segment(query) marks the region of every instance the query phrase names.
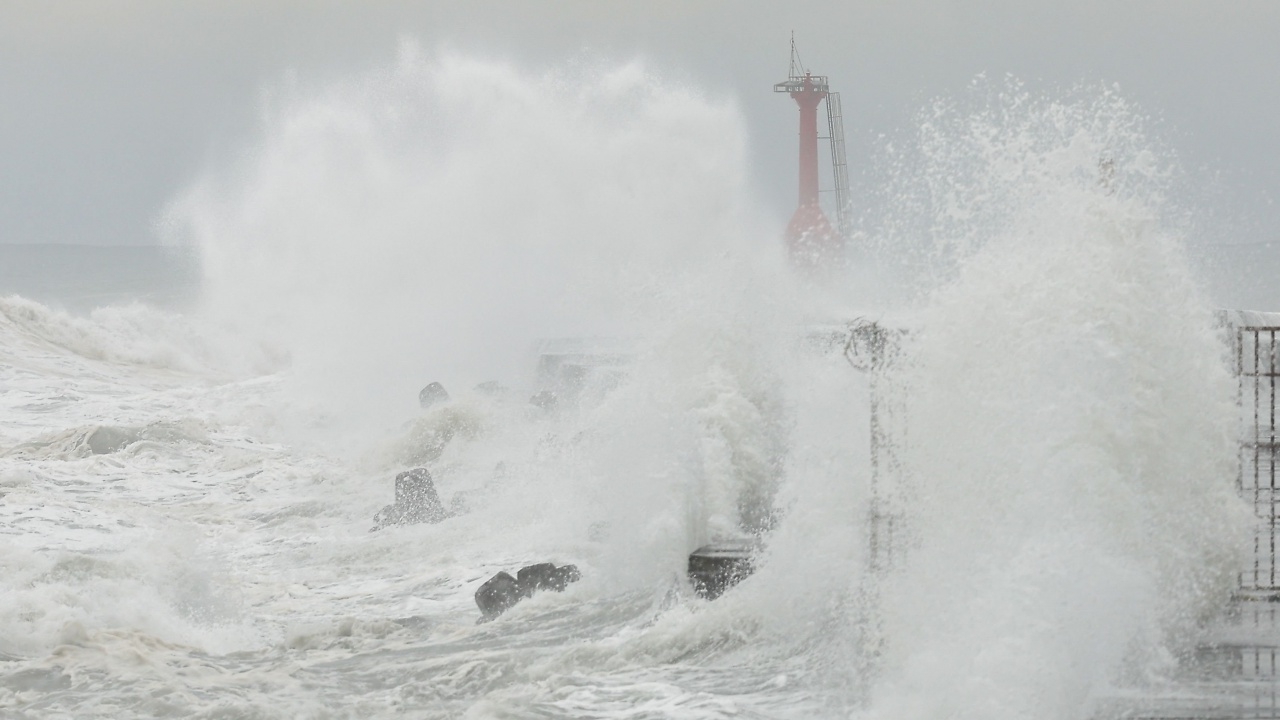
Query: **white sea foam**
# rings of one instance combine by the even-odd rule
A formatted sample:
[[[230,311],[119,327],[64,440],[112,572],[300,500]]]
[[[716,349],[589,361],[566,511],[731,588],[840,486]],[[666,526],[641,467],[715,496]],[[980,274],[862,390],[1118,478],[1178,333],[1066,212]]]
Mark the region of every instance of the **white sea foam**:
[[[258,143],[231,168],[214,171],[174,204],[170,220],[197,241],[207,275],[206,315],[178,316],[136,306],[72,318],[23,300],[0,300],[4,428],[0,437],[0,584],[0,709],[37,716],[410,717],[1085,717],[1100,694],[1164,670],[1229,586],[1243,516],[1232,495],[1231,385],[1207,307],[1188,269],[1159,190],[1163,169],[1134,112],[1106,91],[1049,101],[1012,91],[971,113],[946,104],[927,116],[921,141],[899,146],[869,250],[914,288],[901,359],[887,378],[902,485],[897,499],[912,540],[893,572],[868,576],[868,378],[806,336],[837,307],[887,300],[839,286],[814,293],[788,280],[746,194],[744,123],[731,102],[654,78],[639,65],[538,75],[458,55],[421,56],[410,50],[393,67],[316,88],[287,88],[266,115]],[[569,333],[624,336],[633,355],[626,367],[549,410],[528,404],[527,350],[534,337]],[[681,579],[689,550],[732,533],[771,497],[777,520],[755,574],[713,604],[696,599]],[[490,575],[536,561],[579,564],[584,578],[564,592],[537,595],[480,626],[471,594]],[[440,523],[369,530],[374,512],[393,498],[392,477],[421,464],[459,514]],[[431,379],[449,387],[450,402],[418,413],[415,394]],[[1098,185],[1097,158],[1106,152],[1117,169],[1109,187]],[[469,389],[495,377],[514,391]]]
[[[723,261],[736,265],[772,244],[751,230],[754,220],[746,198],[745,127],[732,102],[656,79],[639,64],[538,75],[452,53],[426,57],[408,46],[395,66],[316,89],[287,88],[274,99],[258,146],[235,167],[209,176],[171,208],[172,224],[201,250],[208,306],[220,317],[289,350],[298,382],[309,392],[340,403],[343,416],[368,420],[401,406],[429,379],[456,389],[499,377],[524,380],[528,349],[536,338],[578,334],[615,335],[635,329],[619,325],[651,317],[651,295],[669,293],[674,278],[696,283]]]
[[[875,692],[870,714],[880,717],[1078,718],[1113,682],[1158,671],[1183,650],[1198,623],[1231,593],[1244,544],[1247,513],[1234,493],[1234,385],[1208,304],[1192,279],[1179,239],[1162,221],[1160,180],[1165,171],[1144,148],[1140,119],[1111,94],[1084,104],[1037,98],[1014,87],[977,113],[941,108],[924,124],[923,161],[918,167],[934,202],[936,256],[949,259],[904,348],[900,377],[905,428],[899,496],[912,536],[905,559],[882,583],[883,683]]]
[[[85,360],[206,374],[220,377],[253,375],[279,369],[285,365],[284,360],[208,322],[138,303],[95,308],[84,318],[18,296],[0,297],[0,352],[10,363],[25,365],[44,355],[70,368],[72,363]],[[56,368],[41,366],[32,369],[55,372]]]

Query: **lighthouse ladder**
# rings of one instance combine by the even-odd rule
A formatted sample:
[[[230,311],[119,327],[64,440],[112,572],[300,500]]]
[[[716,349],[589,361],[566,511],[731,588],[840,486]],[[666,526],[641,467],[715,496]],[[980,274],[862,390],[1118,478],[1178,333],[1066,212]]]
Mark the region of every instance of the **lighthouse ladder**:
[[[830,147],[836,199],[836,210],[838,231],[842,237],[847,238],[851,235],[852,225],[852,211],[845,146],[840,93],[832,92],[827,95],[826,100],[828,118]]]

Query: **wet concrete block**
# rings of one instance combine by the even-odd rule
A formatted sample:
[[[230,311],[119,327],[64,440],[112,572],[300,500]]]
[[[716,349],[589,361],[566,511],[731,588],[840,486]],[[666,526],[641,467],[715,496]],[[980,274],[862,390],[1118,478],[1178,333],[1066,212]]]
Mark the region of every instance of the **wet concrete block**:
[[[521,568],[514,579],[508,572],[500,572],[484,583],[477,591],[475,595],[476,602],[482,613],[481,623],[491,620],[520,601],[531,596],[537,591],[562,591],[571,583],[580,580],[581,575],[575,564],[558,567],[551,563],[538,563]]]
[[[575,565],[567,565],[557,568],[553,563],[540,563],[521,568],[517,574],[517,582],[529,596],[536,590],[563,591],[569,583],[575,582],[581,578],[580,573]]]
[[[396,504],[422,515],[425,521],[437,521],[443,518],[443,505],[435,489],[429,471],[424,468],[415,468],[397,475],[395,483]]]
[[[438,523],[451,515],[444,507],[435,489],[429,472],[424,468],[416,468],[401,473],[396,477],[395,484],[396,502],[383,508],[375,517],[373,531],[391,525],[425,523]]]
[[[480,586],[475,593],[475,601],[482,614],[482,620],[490,620],[497,617],[525,597],[516,579],[503,570]]]
[[[713,600],[754,572],[754,558],[755,548],[749,543],[728,542],[711,544],[700,547],[689,556],[688,565],[688,576],[696,593],[705,599]]]

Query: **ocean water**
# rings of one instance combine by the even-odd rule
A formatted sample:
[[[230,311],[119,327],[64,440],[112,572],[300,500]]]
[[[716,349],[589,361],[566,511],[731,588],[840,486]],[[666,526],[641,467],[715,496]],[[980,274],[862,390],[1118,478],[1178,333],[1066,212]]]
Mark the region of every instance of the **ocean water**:
[[[200,275],[198,259],[191,249],[150,245],[127,246],[0,244],[0,292],[37,301],[47,306],[82,315],[98,307],[142,302],[155,307],[178,309],[190,307],[199,297]]]
[[[1235,494],[1235,387],[1224,345],[1164,186],[1171,166],[1135,110],[1104,89],[1053,97],[982,91],[933,107],[883,161],[884,182],[856,245],[862,263],[821,278],[794,278],[781,260],[780,225],[759,214],[750,194],[745,123],[732,100],[655,77],[639,64],[533,74],[497,62],[407,50],[395,66],[318,87],[286,87],[270,100],[259,136],[244,153],[177,192],[165,218],[199,270],[188,299],[170,303],[152,294],[174,278],[141,279],[120,297],[93,303],[63,267],[47,272],[68,291],[0,297],[0,708],[7,717],[410,718],[1077,718],[1121,716],[1124,698],[1205,693],[1179,679],[1234,588],[1249,529],[1248,511]],[[687,554],[704,542],[732,537],[762,507],[774,515],[752,576],[712,603],[696,597],[683,577]],[[871,468],[871,380],[842,353],[842,323],[860,317],[901,331],[893,362],[876,381],[893,463]],[[542,592],[483,624],[472,594],[493,573],[543,561],[577,564],[583,578],[562,593]],[[628,347],[626,362],[590,371],[549,410],[528,402],[548,381],[535,373],[540,339],[568,337],[587,347]],[[399,471],[426,466],[453,518],[369,532]],[[871,571],[872,507],[893,512],[903,531],[884,570]],[[416,392],[433,380],[450,390],[449,402],[421,410]],[[1100,157],[1116,169],[1100,182]]]

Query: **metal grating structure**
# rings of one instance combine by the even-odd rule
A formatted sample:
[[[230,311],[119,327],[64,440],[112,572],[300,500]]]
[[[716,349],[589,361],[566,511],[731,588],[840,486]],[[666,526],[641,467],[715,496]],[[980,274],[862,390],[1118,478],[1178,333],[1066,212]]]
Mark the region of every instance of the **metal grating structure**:
[[[837,229],[842,237],[849,238],[852,234],[851,199],[846,155],[841,101],[839,92],[829,92],[826,98],[826,105],[828,117],[829,142],[834,180],[836,201]]]
[[[1267,700],[1266,706],[1274,713],[1280,713],[1280,687],[1275,684],[1280,677],[1280,647],[1262,642],[1258,643],[1239,643],[1236,647],[1238,655],[1238,665],[1232,668],[1236,676],[1246,680],[1265,681],[1271,684],[1269,695],[1259,697],[1259,701]],[[1274,602],[1239,602],[1233,609],[1233,621],[1242,634],[1262,638],[1274,638],[1276,630],[1280,627],[1280,615]]]
[[[1252,564],[1240,573],[1239,591],[1242,597],[1280,601],[1280,569],[1277,565],[1277,457],[1280,446],[1277,441],[1277,381],[1280,377],[1280,324],[1272,325],[1238,325],[1234,327],[1239,404],[1242,423],[1238,480],[1238,488],[1243,498],[1251,504],[1257,520],[1253,540]]]

